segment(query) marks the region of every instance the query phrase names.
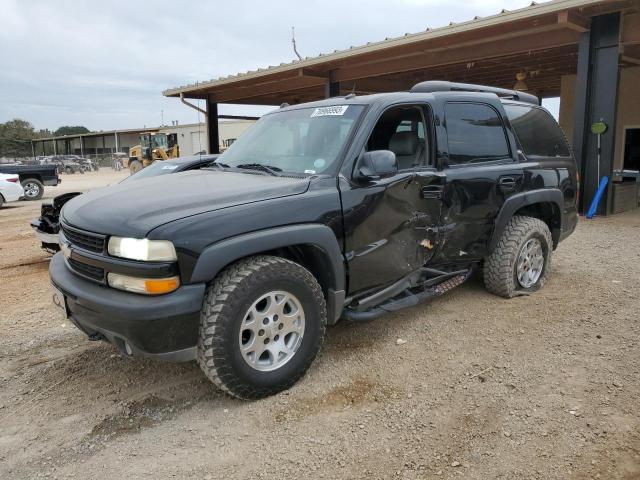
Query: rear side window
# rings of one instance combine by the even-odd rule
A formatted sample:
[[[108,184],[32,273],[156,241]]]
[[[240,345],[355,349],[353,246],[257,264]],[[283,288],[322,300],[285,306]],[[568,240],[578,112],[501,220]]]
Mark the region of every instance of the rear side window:
[[[449,155],[449,164],[467,164],[499,160],[510,157],[509,148],[502,121],[497,111],[488,105],[468,103],[448,103],[445,107],[446,126],[448,139]]]
[[[549,113],[539,107],[521,105],[505,104],[504,107],[524,154],[528,156],[551,157],[570,157],[570,151],[561,128]]]

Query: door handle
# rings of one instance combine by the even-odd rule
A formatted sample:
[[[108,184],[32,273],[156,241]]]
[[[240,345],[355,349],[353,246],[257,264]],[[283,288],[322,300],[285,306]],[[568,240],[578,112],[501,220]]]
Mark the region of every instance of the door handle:
[[[423,199],[438,199],[442,198],[443,190],[443,185],[429,185],[431,186],[426,186],[421,189],[421,194]]]
[[[499,188],[503,189],[504,190],[514,190],[516,187],[519,177],[511,176],[503,176],[505,177],[500,177],[498,181]]]

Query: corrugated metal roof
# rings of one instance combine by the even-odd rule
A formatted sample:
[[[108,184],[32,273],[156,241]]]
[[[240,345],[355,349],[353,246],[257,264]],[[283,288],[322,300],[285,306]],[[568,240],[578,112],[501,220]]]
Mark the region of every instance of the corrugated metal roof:
[[[368,43],[360,46],[352,46],[347,49],[335,50],[331,53],[322,53],[315,57],[306,57],[302,60],[295,60],[277,65],[221,77],[205,81],[164,90],[162,95],[169,96],[177,96],[181,93],[193,93],[215,87],[231,84],[239,80],[245,80],[278,73],[300,68],[305,68],[362,54],[450,35],[532,17],[558,12],[564,10],[585,7],[607,3],[607,0],[553,0],[548,2],[540,3],[532,2],[530,6],[511,11],[504,9],[498,14],[485,17],[477,17],[468,21],[457,23],[452,22],[446,26],[427,30],[420,32]]]
[[[31,141],[44,141],[72,139],[83,137],[91,137],[112,136],[116,134],[131,134],[147,132],[157,132],[162,127],[151,127],[147,128],[141,128],[129,129],[113,130],[75,134],[63,135],[48,137],[43,137],[32,139]]]

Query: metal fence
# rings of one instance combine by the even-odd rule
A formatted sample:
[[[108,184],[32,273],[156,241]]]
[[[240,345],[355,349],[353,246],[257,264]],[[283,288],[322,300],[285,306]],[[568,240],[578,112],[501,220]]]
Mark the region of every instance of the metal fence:
[[[99,154],[87,154],[81,157],[82,158],[91,160],[100,168],[112,168],[117,170],[121,169],[128,156],[122,153],[101,153]],[[72,157],[75,155],[60,155],[56,156],[19,157],[0,157],[0,165],[5,164],[37,165],[43,163],[47,159],[53,157]],[[72,158],[67,158],[70,160],[75,160]]]
[[[85,154],[83,158],[86,158],[91,160],[100,167],[104,167],[117,168],[115,164],[119,162],[121,168],[123,164],[123,160],[129,159],[126,154],[120,154],[106,153],[104,154]]]

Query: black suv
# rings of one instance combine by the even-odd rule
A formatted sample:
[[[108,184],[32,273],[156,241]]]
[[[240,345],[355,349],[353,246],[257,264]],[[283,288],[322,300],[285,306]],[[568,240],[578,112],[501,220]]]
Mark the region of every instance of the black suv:
[[[75,197],[62,209],[61,251],[52,258],[50,270],[55,302],[72,322],[94,340],[109,340],[127,356],[140,355],[176,361],[197,360],[208,378],[225,391],[240,398],[260,398],[288,388],[304,374],[321,346],[326,326],[343,319],[363,322],[439,295],[465,281],[476,266],[482,269],[488,291],[507,298],[541,289],[549,275],[552,250],[576,228],[577,166],[559,126],[533,95],[488,87],[432,81],[417,84],[409,92],[339,97],[317,102],[283,107],[263,117],[207,169],[117,185]]]

